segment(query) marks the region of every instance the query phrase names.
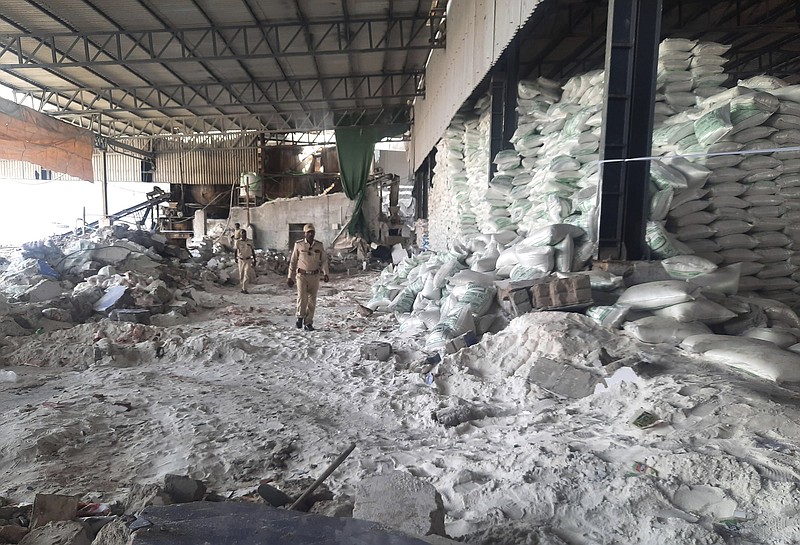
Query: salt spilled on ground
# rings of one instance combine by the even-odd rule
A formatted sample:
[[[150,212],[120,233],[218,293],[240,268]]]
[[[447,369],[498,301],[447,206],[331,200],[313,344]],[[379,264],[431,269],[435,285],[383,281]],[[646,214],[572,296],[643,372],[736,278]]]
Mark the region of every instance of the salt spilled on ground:
[[[710,364],[669,347],[647,347],[577,314],[534,313],[513,320],[507,329],[447,358],[434,371],[434,384],[428,385],[417,364],[423,339],[400,337],[392,315],[360,316],[354,302],[366,300],[374,275],[336,278],[321,290],[315,333],[294,329],[293,294],[276,275],[261,279],[248,295],[215,287],[204,304],[217,307],[168,328],[103,322],[21,339],[9,338],[1,356],[19,380],[0,385],[0,494],[16,501],[31,500],[34,492],[72,493],[125,501],[133,484],[160,483],[166,473],[187,474],[206,481],[210,488],[232,499],[252,492],[263,478],[291,492],[318,475],[352,441],[358,448],[326,482],[336,496],[329,509],[353,501],[359,482],[372,474],[398,469],[428,480],[443,495],[449,535],[473,543],[591,544],[630,543],[696,544],[749,543],[789,544],[800,542],[800,495],[797,490],[800,461],[799,394],[770,383]],[[540,358],[591,367],[604,348],[606,354],[635,366],[635,380],[618,382],[581,400],[564,399],[533,384],[528,375]],[[362,361],[359,347],[372,340],[392,341],[396,353],[389,362]],[[445,428],[433,418],[439,409],[461,407],[471,420]],[[643,408],[665,421],[659,426],[643,430],[630,423]]]

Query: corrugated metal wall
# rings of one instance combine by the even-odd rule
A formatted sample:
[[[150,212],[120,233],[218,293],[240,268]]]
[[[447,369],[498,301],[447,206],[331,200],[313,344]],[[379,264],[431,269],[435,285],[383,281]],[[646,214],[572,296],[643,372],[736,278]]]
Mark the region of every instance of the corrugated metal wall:
[[[227,149],[225,150],[199,150],[182,152],[176,151],[157,153],[156,158],[156,169],[154,175],[154,182],[179,183],[195,185],[218,184],[231,184],[239,179],[241,172],[258,171],[257,149]]]
[[[239,179],[241,172],[258,171],[258,157],[256,149],[192,149],[191,144],[177,140],[125,139],[124,144],[156,153],[156,168],[153,175],[153,183],[180,183],[196,185],[221,184],[230,184]],[[112,145],[106,155],[106,167],[109,182],[141,182],[141,158],[122,153]],[[0,179],[36,179],[41,167],[27,162],[0,160]],[[92,160],[96,180],[100,182],[103,178],[103,153],[95,150]],[[58,173],[53,173],[53,179],[68,180],[77,179]],[[222,141],[225,137],[221,135],[218,145],[225,145]]]
[[[460,0],[452,3],[447,18],[447,49],[434,50],[425,75],[426,96],[417,100],[414,107],[414,121],[410,159],[415,171],[440,138],[453,116],[485,76],[514,36],[528,19],[541,0]]]

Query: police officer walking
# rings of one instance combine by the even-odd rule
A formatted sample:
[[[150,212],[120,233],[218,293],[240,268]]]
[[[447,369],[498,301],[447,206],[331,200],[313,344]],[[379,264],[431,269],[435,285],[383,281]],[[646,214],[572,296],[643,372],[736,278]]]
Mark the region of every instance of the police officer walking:
[[[241,284],[241,293],[248,293],[247,289],[249,284],[251,275],[254,275],[255,257],[255,253],[253,245],[247,238],[246,231],[242,230],[239,239],[235,241],[235,245],[234,256],[237,261]]]
[[[304,239],[296,242],[291,255],[287,284],[291,287],[297,284],[296,327],[301,329],[304,325],[306,330],[314,331],[313,321],[320,278],[325,282],[329,282],[329,272],[328,257],[321,242],[315,240],[315,229],[313,224],[305,224],[304,229]]]

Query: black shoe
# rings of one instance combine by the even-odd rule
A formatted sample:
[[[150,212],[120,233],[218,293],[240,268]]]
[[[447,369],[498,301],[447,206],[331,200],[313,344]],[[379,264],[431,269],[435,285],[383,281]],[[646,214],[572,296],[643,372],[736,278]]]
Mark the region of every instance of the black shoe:
[[[305,330],[309,331],[313,331],[314,329],[313,325],[309,323],[308,323],[304,325],[305,329]]]
[[[300,329],[301,328],[303,327],[303,320],[302,318],[298,318],[296,322],[296,328]]]
[[[242,289],[241,292],[241,293],[246,294],[248,294],[248,291],[246,289]]]

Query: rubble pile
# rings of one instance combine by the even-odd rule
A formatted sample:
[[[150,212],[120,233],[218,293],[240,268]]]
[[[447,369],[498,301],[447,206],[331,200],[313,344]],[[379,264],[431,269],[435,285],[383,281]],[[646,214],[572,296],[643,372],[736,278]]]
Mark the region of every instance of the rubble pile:
[[[156,316],[166,316],[166,322],[187,314],[197,306],[197,289],[209,282],[224,284],[234,282],[238,273],[232,254],[228,249],[207,239],[194,241],[189,250],[169,245],[164,235],[129,229],[123,224],[97,230],[88,238],[55,238],[26,244],[8,259],[0,276],[0,329],[4,334],[13,336],[30,334],[43,328],[55,329],[107,317],[117,320],[148,324]],[[261,257],[258,268],[265,273],[268,269],[267,261]]]

